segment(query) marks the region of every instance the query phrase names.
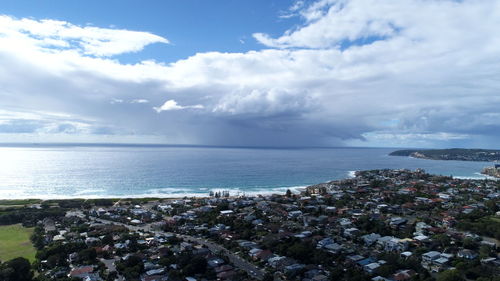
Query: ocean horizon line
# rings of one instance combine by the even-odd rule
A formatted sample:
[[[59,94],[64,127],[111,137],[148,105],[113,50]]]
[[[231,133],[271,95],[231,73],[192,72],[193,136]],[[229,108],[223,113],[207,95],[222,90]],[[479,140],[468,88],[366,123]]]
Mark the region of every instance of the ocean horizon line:
[[[108,143],[100,142],[96,143],[90,142],[42,142],[38,143],[24,142],[6,142],[4,143],[0,142],[0,148],[5,147],[18,147],[20,148],[27,147],[31,148],[36,147],[131,147],[129,148],[138,147],[166,148],[170,147],[175,148],[224,148],[247,149],[322,149],[353,149],[351,148],[360,149],[425,149],[427,148],[404,147],[393,147],[349,146],[271,146],[273,145],[265,146],[235,145],[214,145],[192,144],[173,144],[151,143]]]

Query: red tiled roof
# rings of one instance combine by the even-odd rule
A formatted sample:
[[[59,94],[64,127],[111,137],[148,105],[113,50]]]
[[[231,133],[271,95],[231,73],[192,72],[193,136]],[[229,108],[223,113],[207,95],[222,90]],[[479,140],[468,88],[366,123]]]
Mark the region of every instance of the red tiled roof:
[[[256,255],[256,258],[263,259],[264,259],[272,255],[272,252],[269,250],[264,250],[260,252]]]
[[[73,269],[70,273],[70,276],[78,276],[84,274],[92,273],[94,270],[95,269],[91,266],[84,266],[82,267],[77,268]]]

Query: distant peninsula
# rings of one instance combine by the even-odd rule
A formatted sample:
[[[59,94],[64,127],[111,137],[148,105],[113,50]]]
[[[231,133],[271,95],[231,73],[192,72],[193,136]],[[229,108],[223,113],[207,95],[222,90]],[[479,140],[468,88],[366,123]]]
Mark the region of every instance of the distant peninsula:
[[[493,162],[500,162],[500,150],[482,149],[467,149],[453,148],[451,149],[435,149],[413,150],[398,150],[391,153],[388,155],[395,156],[407,156],[424,159],[437,160],[447,160],[470,161]]]

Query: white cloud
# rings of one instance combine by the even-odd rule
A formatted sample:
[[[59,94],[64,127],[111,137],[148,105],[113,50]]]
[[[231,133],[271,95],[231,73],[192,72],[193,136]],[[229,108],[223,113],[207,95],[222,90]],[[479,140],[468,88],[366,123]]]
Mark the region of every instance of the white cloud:
[[[178,103],[174,100],[167,100],[162,106],[158,107],[153,107],[154,110],[159,113],[163,111],[181,110],[184,109],[202,109],[205,107],[204,106],[199,104],[197,105],[182,106],[177,104]]]
[[[121,99],[114,98],[109,102],[112,104],[119,104],[125,102]]]
[[[145,99],[135,99],[130,102],[131,103],[149,103],[149,100]]]
[[[476,1],[364,0],[341,1],[322,0],[293,8],[289,11],[301,16],[303,23],[275,37],[263,33],[254,35],[267,49],[237,53],[206,52],[171,63],[148,60],[133,64],[124,64],[105,55],[136,51],[153,42],[167,42],[148,33],[114,33],[114,29],[87,28],[54,21],[22,20],[0,17],[0,109],[14,108],[24,112],[39,110],[64,113],[72,117],[55,123],[70,122],[74,116],[83,116],[93,133],[95,127],[109,127],[111,132],[166,135],[171,142],[226,144],[274,144],[327,145],[342,140],[364,139],[372,143],[388,142],[389,137],[407,143],[455,142],[476,139],[500,140],[500,125],[496,122],[500,103],[500,84],[498,80],[500,47],[500,2],[493,0]],[[157,112],[170,111],[170,114],[157,114],[148,106],[137,106],[140,100],[149,101]],[[106,43],[108,39],[122,46],[111,51]],[[44,124],[33,122],[23,127],[25,131]],[[94,35],[98,38],[101,42],[89,42]],[[122,100],[111,106],[111,100]],[[129,42],[129,36],[138,38]]]
[[[257,89],[247,90],[250,92],[244,95],[234,94],[230,94],[220,99],[219,103],[214,108],[212,112],[236,114],[249,114],[261,116],[274,115],[281,113],[304,113],[313,109],[315,105],[315,101],[305,92],[295,92],[285,89],[278,89],[272,88],[268,90],[261,90]]]
[[[64,113],[33,111],[29,112],[0,110],[0,132],[2,135],[6,133],[22,133],[45,134],[90,134],[94,132],[94,127],[100,124],[96,124],[95,120],[91,120],[69,115]]]
[[[477,36],[479,40],[482,33],[494,32],[494,26],[499,23],[498,14],[498,1],[430,1],[403,0],[399,1],[379,0],[322,0],[313,3],[300,12],[305,24],[295,29],[289,30],[277,38],[272,38],[268,35],[263,33],[257,33],[253,36],[261,43],[267,46],[283,48],[341,48],[341,45],[351,43],[360,44],[364,41],[391,39],[402,39],[407,40],[406,44],[431,44],[435,47],[450,47],[442,44],[447,40],[469,40]],[[475,30],[483,30],[479,33],[469,33],[472,29],[467,24],[472,22],[477,25]],[[465,33],[461,34],[462,29]]]
[[[45,50],[50,47],[77,50],[83,54],[103,57],[116,55],[131,52],[136,52],[141,50],[147,45],[154,43],[169,43],[168,39],[146,32],[142,32],[119,29],[100,28],[96,27],[88,26],[81,27],[67,22],[47,19],[43,20],[21,19],[17,19],[7,16],[0,16],[0,34],[14,40],[30,41]]]
[[[279,16],[279,18],[286,19],[291,18],[297,16],[297,11],[299,11],[303,8],[305,4],[304,1],[300,0],[296,1],[295,1],[293,5],[289,7],[286,11],[282,11]]]

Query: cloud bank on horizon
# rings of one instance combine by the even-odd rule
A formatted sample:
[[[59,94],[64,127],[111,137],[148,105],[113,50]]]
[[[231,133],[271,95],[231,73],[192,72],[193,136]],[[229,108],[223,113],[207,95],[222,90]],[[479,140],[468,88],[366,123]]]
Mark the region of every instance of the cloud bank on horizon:
[[[5,141],[107,141],[154,142],[223,145],[315,146],[353,144],[371,146],[495,146],[500,138],[500,2],[493,0],[436,1],[426,0],[320,0],[313,2],[298,1],[279,17],[298,17],[302,23],[277,36],[255,31],[253,36],[264,48],[245,52],[204,52],[173,62],[146,60],[136,63],[120,62],[120,55],[141,51],[151,44],[176,44],[168,39],[148,32],[78,25],[53,19],[29,19],[0,15],[0,136]]]

